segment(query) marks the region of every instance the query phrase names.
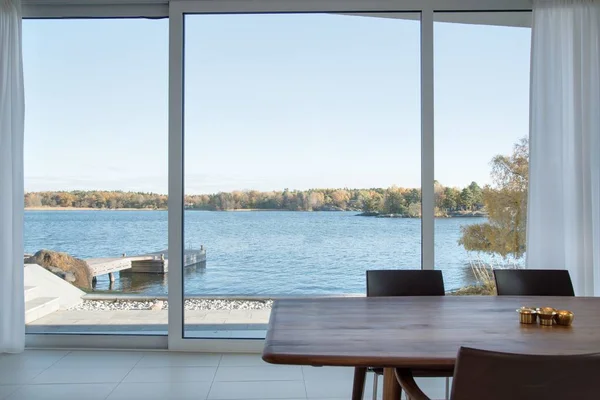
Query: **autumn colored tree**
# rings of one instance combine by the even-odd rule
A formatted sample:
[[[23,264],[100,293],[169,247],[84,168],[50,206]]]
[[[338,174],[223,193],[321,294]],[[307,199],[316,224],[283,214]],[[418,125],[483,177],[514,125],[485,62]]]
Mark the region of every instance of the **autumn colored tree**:
[[[321,192],[314,191],[309,194],[308,200],[309,206],[309,210],[317,210],[322,207],[325,201],[325,197],[323,193]]]
[[[420,217],[421,215],[422,208],[421,207],[421,203],[413,203],[408,206],[407,213],[407,215],[412,218]]]
[[[441,185],[436,179],[434,182],[434,196],[435,206],[437,210],[439,210],[443,209],[443,205],[445,198],[445,191],[443,185]]]
[[[42,205],[42,199],[39,193],[28,193],[25,195],[24,206],[27,207],[41,207]]]
[[[350,197],[349,193],[345,190],[336,190],[331,194],[331,198],[334,205],[341,208],[346,208],[347,204],[350,199]]]
[[[519,258],[525,253],[526,245],[526,231],[528,180],[529,151],[527,138],[522,138],[514,147],[513,152],[510,156],[496,155],[491,162],[492,168],[491,174],[493,185],[485,187],[482,192],[483,202],[488,213],[488,222],[464,227],[462,229],[462,236],[459,242],[469,251],[478,251],[496,254],[506,257],[510,255]]]

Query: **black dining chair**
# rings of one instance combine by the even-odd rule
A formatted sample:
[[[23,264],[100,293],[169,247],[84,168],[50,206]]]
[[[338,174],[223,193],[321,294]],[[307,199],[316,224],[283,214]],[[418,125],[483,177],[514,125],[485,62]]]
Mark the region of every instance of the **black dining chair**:
[[[529,296],[575,296],[569,271],[565,270],[547,270],[525,269],[493,269],[496,285],[498,295]]]
[[[423,296],[445,296],[445,291],[442,272],[438,270],[370,270],[366,272],[366,292],[368,297]],[[373,395],[373,399],[376,400],[377,396],[378,377],[383,374],[383,368],[376,368],[356,367],[354,373],[354,382],[353,387],[352,400],[362,400],[363,398],[366,375],[369,370],[374,372]],[[448,377],[452,376],[452,371],[414,371],[415,375],[421,377]],[[449,382],[447,378],[446,386],[449,390]]]
[[[458,353],[450,400],[539,400],[562,399],[593,400],[600,398],[600,381],[597,377],[600,366],[600,354],[568,355],[532,355],[501,353],[461,347]],[[417,385],[410,370],[396,369],[396,378],[411,400],[431,400]]]

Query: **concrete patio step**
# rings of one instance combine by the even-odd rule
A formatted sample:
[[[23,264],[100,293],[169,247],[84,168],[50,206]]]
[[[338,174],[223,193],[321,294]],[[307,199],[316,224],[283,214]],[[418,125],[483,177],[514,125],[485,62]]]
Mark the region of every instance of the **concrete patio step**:
[[[25,323],[29,323],[52,313],[59,310],[60,304],[58,298],[54,297],[39,297],[25,302]]]
[[[38,291],[37,287],[33,286],[25,286],[24,289],[25,302],[32,300],[37,297],[38,293]]]

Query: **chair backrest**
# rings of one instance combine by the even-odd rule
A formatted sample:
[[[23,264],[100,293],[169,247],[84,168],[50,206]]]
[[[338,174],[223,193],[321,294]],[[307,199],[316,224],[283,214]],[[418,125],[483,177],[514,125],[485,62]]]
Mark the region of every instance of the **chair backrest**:
[[[444,296],[445,292],[442,272],[437,270],[371,270],[366,272],[367,290],[367,296],[371,297],[392,296]]]
[[[563,399],[591,400],[600,398],[600,380],[597,375],[600,370],[600,353],[596,354],[570,356],[507,354],[473,349],[464,347],[459,350],[453,381],[451,400],[532,400]]]
[[[546,296],[574,296],[574,290],[568,270],[545,270],[523,269],[495,269],[494,273],[497,291],[498,295]]]

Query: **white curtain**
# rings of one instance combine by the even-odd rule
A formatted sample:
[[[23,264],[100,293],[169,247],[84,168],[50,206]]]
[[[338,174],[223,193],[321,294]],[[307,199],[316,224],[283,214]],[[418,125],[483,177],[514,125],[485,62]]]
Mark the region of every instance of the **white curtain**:
[[[24,102],[21,38],[21,21],[20,0],[0,0],[0,352],[18,352],[23,350],[25,339],[24,303],[23,230],[23,205],[24,189],[23,166]]]
[[[600,2],[589,0],[535,0],[534,5],[532,40],[530,160],[530,179],[527,236],[527,268],[569,269],[576,294],[582,296],[600,296]]]

